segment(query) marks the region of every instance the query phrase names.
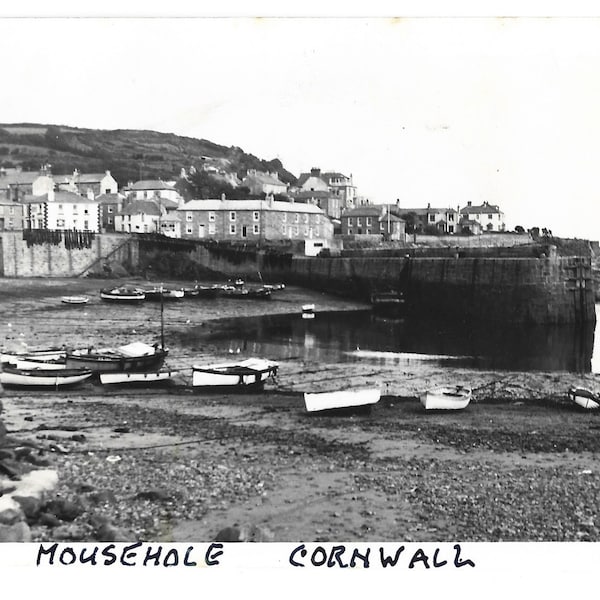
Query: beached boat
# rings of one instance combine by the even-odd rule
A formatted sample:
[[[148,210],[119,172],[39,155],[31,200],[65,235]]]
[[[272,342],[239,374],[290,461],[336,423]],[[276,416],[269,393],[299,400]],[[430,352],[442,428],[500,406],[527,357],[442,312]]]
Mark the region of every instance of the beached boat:
[[[147,371],[158,368],[162,365],[169,351],[157,344],[151,345],[140,342],[134,342],[127,345],[115,348],[97,349],[91,348],[66,352],[66,368],[85,368],[99,373],[106,372]]]
[[[43,361],[48,362],[63,360],[66,356],[66,349],[62,348],[50,348],[52,349],[38,350],[34,350],[11,353],[4,353],[0,355],[0,360],[1,364],[10,363],[14,364],[19,360],[33,360],[37,362]]]
[[[85,296],[61,296],[61,302],[65,304],[76,305],[80,305],[89,303],[89,297]]]
[[[353,389],[341,390],[330,392],[304,393],[304,399],[307,412],[327,411],[345,409],[350,409],[367,408],[375,404],[380,400],[381,392],[379,388],[367,388],[363,389]]]
[[[222,296],[227,297],[241,299],[270,299],[272,292],[270,289],[262,288],[240,288],[228,286],[221,291]]]
[[[115,372],[101,373],[99,377],[102,384],[138,384],[147,383],[149,384],[169,381],[181,372],[177,370],[163,370],[165,371],[147,372]]]
[[[0,376],[0,383],[5,386],[10,387],[53,387],[74,385],[92,377],[92,371],[84,369],[63,369],[54,371],[42,369],[21,369],[9,366],[3,366]]]
[[[183,288],[184,293],[185,297],[189,297],[199,299],[205,299],[216,298],[220,290],[220,286],[211,286],[195,285],[197,286]]]
[[[440,387],[431,389],[421,394],[420,399],[422,405],[428,410],[453,410],[464,409],[470,402],[472,395],[472,391],[469,387],[456,386],[454,387]]]
[[[600,396],[588,389],[580,387],[571,387],[568,392],[568,397],[570,401],[583,408],[589,410],[598,409],[600,406]]]
[[[169,289],[161,287],[152,287],[154,288],[145,289],[144,291],[146,300],[155,301],[161,301],[161,296],[164,301],[177,300],[183,299],[185,295],[184,289]]]
[[[109,302],[128,303],[136,303],[145,300],[145,292],[143,289],[131,286],[120,286],[122,287],[106,288],[101,290],[100,295],[101,299]]]
[[[276,375],[278,368],[278,363],[264,359],[250,358],[243,361],[219,364],[205,365],[192,365],[192,386],[197,387],[242,387],[249,386],[258,387],[263,385],[270,378]]]

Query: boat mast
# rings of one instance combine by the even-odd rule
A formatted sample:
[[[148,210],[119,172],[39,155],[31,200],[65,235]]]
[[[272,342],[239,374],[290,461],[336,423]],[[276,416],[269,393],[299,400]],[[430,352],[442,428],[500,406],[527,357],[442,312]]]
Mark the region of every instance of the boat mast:
[[[160,290],[160,304],[161,326],[161,349],[163,350],[165,349],[164,332],[164,308],[163,287],[161,283]]]

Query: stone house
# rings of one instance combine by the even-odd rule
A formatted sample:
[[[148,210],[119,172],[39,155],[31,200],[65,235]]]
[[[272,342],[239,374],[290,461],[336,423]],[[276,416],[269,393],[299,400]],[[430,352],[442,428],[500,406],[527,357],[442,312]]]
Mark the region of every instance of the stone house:
[[[100,210],[101,232],[115,232],[115,217],[122,209],[124,200],[124,196],[119,193],[109,193],[107,194],[100,194],[95,199],[99,205]]]
[[[440,233],[454,234],[459,232],[459,224],[460,216],[458,211],[453,208],[436,208],[428,204],[426,208],[404,208],[392,207],[392,211],[399,216],[407,221],[414,219],[413,225],[415,232],[422,232],[429,228],[434,228]]]
[[[160,222],[162,217],[166,217],[167,213],[166,209],[160,205],[157,200],[152,199],[148,200],[133,200],[123,207],[121,211],[115,215],[115,232],[138,233],[156,233],[160,231]]]
[[[342,203],[339,197],[334,195],[329,191],[298,191],[292,195],[294,202],[298,202],[312,204],[321,208],[328,217],[332,219],[339,220],[342,209]]]
[[[0,198],[0,231],[21,230],[23,229],[23,204],[6,199]]]
[[[272,195],[263,200],[193,200],[184,204],[177,212],[182,218],[182,238],[210,238],[218,240],[258,241],[262,240],[303,239],[327,239],[333,237],[333,225],[323,211],[315,205],[291,202],[275,201]]]
[[[22,200],[26,195],[31,195],[33,182],[43,173],[44,167],[39,171],[24,171],[19,167],[15,168],[0,168],[0,197],[14,201]]]
[[[338,198],[342,210],[352,208],[356,206],[356,186],[353,185],[352,176],[348,177],[338,172],[323,172],[318,168],[312,168],[310,173],[302,173],[298,179],[297,186],[299,192],[329,192],[331,196]]]
[[[266,173],[250,169],[242,180],[242,185],[248,187],[252,195],[260,196],[262,194],[268,195],[273,194],[283,195],[287,193],[288,186],[284,183],[280,181],[276,172],[272,173]]]
[[[341,229],[342,235],[381,235],[387,239],[405,241],[405,221],[401,218],[391,212],[386,205],[364,205],[344,211],[341,216]]]

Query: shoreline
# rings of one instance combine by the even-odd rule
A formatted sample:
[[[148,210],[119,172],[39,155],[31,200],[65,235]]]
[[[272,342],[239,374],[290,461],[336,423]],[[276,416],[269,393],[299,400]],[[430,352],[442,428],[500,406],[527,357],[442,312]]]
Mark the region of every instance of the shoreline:
[[[2,416],[11,438],[32,445],[59,475],[58,493],[78,508],[74,520],[31,525],[34,541],[210,541],[224,528],[237,524],[246,538],[258,541],[325,541],[340,540],[383,541],[534,541],[600,541],[600,510],[596,507],[600,476],[595,465],[600,452],[599,415],[568,405],[565,396],[569,385],[598,384],[598,376],[558,372],[477,371],[451,368],[452,378],[469,380],[475,392],[470,407],[452,414],[426,413],[416,399],[420,390],[448,380],[449,367],[393,363],[347,362],[326,365],[294,359],[283,361],[277,381],[268,383],[264,394],[197,393],[188,389],[185,380],[172,387],[151,389],[116,388],[88,385],[65,392],[4,390]],[[123,319],[111,305],[96,303],[83,309],[58,306],[60,295],[89,292],[109,284],[106,280],[36,280],[21,281],[0,302],[7,317],[0,325],[7,342],[36,341],[41,347],[65,339],[64,322],[74,322],[72,335],[82,342],[113,345],[155,333],[157,307],[143,306]],[[228,304],[229,316],[198,300],[168,306],[170,326],[182,329],[221,318],[296,311],[305,302],[314,302],[324,310],[351,310],[365,306],[298,288],[287,288],[277,299]],[[356,385],[378,381],[385,395],[369,414],[357,416],[310,415],[305,412],[301,391],[320,391],[333,384]],[[186,351],[174,347],[169,366],[188,365],[194,356],[207,360],[224,358],[210,343],[202,342]],[[84,311],[94,320],[83,321]]]

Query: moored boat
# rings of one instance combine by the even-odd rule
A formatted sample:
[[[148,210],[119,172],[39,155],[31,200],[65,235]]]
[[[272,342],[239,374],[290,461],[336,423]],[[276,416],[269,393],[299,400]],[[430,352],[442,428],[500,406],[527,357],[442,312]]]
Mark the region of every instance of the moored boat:
[[[145,298],[146,300],[157,301],[161,301],[161,296],[164,301],[175,300],[179,300],[185,297],[185,291],[182,289],[169,289],[161,287],[155,287],[144,290]]]
[[[92,371],[87,369],[63,369],[59,370],[29,369],[21,369],[9,366],[3,366],[0,376],[0,383],[5,386],[10,387],[53,387],[74,385],[92,377]]]
[[[365,388],[361,389],[350,389],[328,392],[306,393],[304,395],[305,407],[308,412],[314,412],[347,409],[367,408],[375,404],[380,400],[381,392],[379,388]]]
[[[222,295],[226,297],[244,299],[270,299],[272,293],[270,289],[262,288],[241,288],[228,286],[222,290]]]
[[[65,304],[76,305],[87,304],[89,301],[89,297],[85,296],[61,296],[61,302]]]
[[[313,304],[306,304],[302,305],[302,318],[305,319],[311,319],[315,317],[314,311],[315,309],[315,305]]]
[[[100,295],[101,299],[109,302],[128,303],[135,303],[143,301],[145,298],[145,293],[143,289],[131,286],[120,286],[122,287],[106,288],[101,290]]]
[[[466,408],[470,401],[472,396],[472,390],[467,387],[460,386],[431,388],[420,395],[420,401],[426,410],[457,410]]]
[[[276,362],[264,359],[250,358],[243,361],[219,364],[205,365],[192,365],[192,386],[197,387],[260,387],[270,378],[275,376],[279,366]]]
[[[577,387],[571,387],[568,392],[568,397],[571,402],[585,409],[590,410],[598,409],[600,406],[600,396],[587,388]]]
[[[46,362],[57,361],[66,357],[66,350],[63,348],[49,348],[51,349],[39,350],[35,350],[11,353],[4,353],[0,355],[0,363],[14,363],[18,360],[34,360],[38,362],[42,361]]]
[[[147,372],[113,372],[101,373],[99,377],[102,384],[128,384],[155,383],[169,381],[181,372],[178,370],[163,370],[165,371]]]
[[[98,373],[108,372],[145,371],[161,367],[169,351],[157,344],[151,345],[140,342],[135,342],[130,344],[116,348],[98,349],[90,348],[83,350],[75,350],[66,354],[66,368],[86,368]]]

